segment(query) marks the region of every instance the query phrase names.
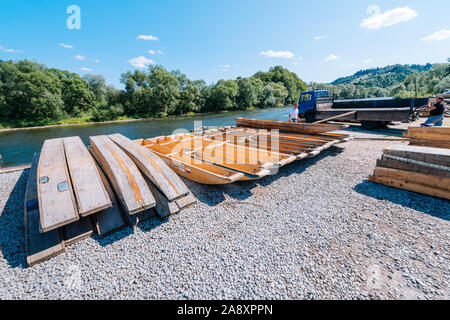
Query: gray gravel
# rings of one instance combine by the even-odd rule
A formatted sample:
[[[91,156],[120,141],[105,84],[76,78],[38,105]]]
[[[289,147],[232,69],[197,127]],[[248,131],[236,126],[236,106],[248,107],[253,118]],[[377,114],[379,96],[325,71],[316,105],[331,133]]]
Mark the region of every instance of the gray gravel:
[[[0,299],[222,299],[443,299],[450,299],[449,237],[450,202],[427,196],[370,183],[366,179],[373,171],[376,159],[381,156],[383,148],[394,143],[384,141],[352,141],[327,151],[315,158],[297,162],[281,169],[278,174],[259,181],[209,187],[186,182],[200,202],[166,221],[154,219],[134,228],[129,227],[103,240],[93,237],[69,247],[66,253],[31,268],[26,267],[23,219],[23,197],[28,170],[0,175]]]

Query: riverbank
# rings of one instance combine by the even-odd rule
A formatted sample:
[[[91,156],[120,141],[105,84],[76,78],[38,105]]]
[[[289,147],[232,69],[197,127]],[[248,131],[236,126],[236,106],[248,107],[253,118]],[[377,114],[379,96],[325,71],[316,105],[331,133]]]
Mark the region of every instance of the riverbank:
[[[116,120],[104,121],[86,121],[87,117],[68,119],[62,120],[62,123],[51,124],[43,125],[34,125],[19,127],[8,127],[8,125],[0,123],[0,132],[16,131],[21,130],[43,129],[48,128],[86,125],[105,124],[123,123],[134,122],[155,121],[159,120],[160,121],[181,118],[187,118],[199,116],[205,116],[217,114],[225,114],[233,112],[239,112],[239,110],[232,111],[223,111],[219,112],[195,113],[191,112],[186,114],[179,115],[175,115],[160,117],[148,117],[138,118],[126,117],[122,117]],[[242,111],[266,110],[264,109],[250,108]]]
[[[206,186],[184,180],[199,202],[181,213],[167,220],[152,219],[134,228],[128,227],[104,239],[94,236],[67,248],[67,252],[31,268],[26,267],[23,216],[23,200],[28,170],[0,174],[0,299],[372,299],[450,299],[449,264],[450,203],[444,200],[372,183],[367,180],[384,148],[400,142],[353,140],[326,151],[317,157],[295,162],[281,169],[277,174],[255,182],[243,182],[225,186]],[[358,138],[383,138],[383,132],[351,131]],[[392,136],[392,128],[385,135]],[[78,279],[72,283],[66,279]]]

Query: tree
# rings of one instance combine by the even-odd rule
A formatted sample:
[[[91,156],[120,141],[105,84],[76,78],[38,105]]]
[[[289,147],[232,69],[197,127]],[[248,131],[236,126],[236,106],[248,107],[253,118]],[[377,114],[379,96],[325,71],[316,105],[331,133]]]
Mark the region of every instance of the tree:
[[[90,90],[95,94],[96,98],[97,101],[101,101],[105,99],[106,98],[107,88],[106,82],[105,78],[101,75],[86,74],[83,78],[88,82]]]

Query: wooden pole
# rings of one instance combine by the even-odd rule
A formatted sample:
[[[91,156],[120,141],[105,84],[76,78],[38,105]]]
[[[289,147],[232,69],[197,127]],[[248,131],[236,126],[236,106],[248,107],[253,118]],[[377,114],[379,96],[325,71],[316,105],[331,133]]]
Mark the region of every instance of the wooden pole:
[[[313,124],[318,124],[330,121],[331,120],[337,119],[351,115],[355,114],[358,111],[354,110],[356,111],[353,111],[339,115],[335,116],[329,118],[314,122]]]

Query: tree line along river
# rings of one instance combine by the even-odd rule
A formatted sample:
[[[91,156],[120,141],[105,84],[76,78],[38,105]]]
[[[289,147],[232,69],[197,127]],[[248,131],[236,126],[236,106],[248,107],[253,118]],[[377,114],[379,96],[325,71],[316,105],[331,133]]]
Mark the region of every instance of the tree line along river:
[[[194,129],[194,122],[197,126],[230,126],[235,125],[235,117],[243,117],[272,120],[288,120],[288,108],[275,108],[269,109],[249,110],[245,111],[203,115],[173,119],[150,120],[144,121],[88,124],[84,125],[62,126],[43,128],[30,129],[6,131],[0,132],[0,154],[3,158],[0,162],[0,168],[16,166],[31,163],[32,157],[35,152],[39,152],[45,139],[74,136],[80,136],[86,145],[88,145],[90,136],[120,133],[131,139],[148,138],[176,133],[177,130],[185,130],[190,131]]]

